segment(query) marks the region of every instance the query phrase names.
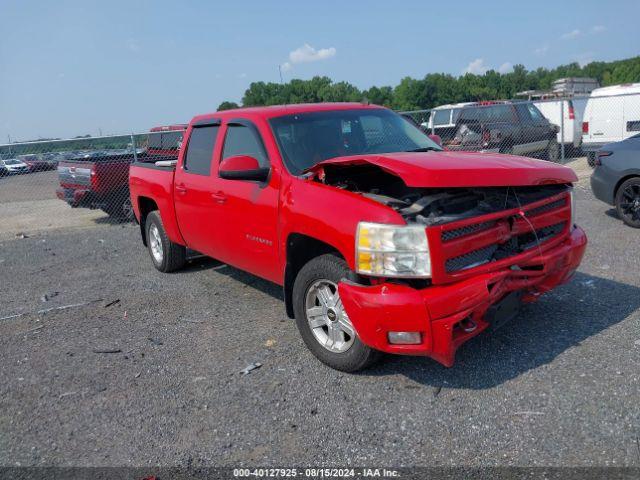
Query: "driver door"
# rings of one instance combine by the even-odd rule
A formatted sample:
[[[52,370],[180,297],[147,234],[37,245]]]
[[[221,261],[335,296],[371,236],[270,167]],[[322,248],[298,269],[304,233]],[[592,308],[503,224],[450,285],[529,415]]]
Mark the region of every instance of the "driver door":
[[[227,122],[222,133],[224,140],[220,157],[216,162],[215,171],[212,179],[212,193],[216,200],[218,214],[216,218],[216,251],[214,255],[219,260],[272,281],[280,281],[278,238],[278,209],[280,177],[272,167],[268,179],[263,182],[254,180],[226,179],[220,178],[218,171],[220,161],[236,155],[247,155],[256,158],[261,168],[271,168],[271,163],[260,132],[254,123],[241,119]]]

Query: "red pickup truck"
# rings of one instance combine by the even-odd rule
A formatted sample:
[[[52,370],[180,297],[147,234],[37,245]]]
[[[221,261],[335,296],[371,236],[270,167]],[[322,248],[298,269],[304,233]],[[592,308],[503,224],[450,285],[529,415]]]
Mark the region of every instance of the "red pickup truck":
[[[453,365],[455,352],[460,345],[491,326],[498,327],[514,316],[522,302],[534,302],[540,295],[569,280],[580,264],[587,242],[584,231],[574,224],[572,183],[578,180],[571,169],[541,160],[499,154],[447,152],[409,121],[383,107],[349,103],[276,106],[230,110],[195,117],[188,126],[176,165],[132,164],[130,179],[131,202],[153,265],[166,273],[184,266],[187,247],[283,286],[287,314],[294,319],[306,345],[322,361],[336,369],[352,372],[370,365],[382,352],[429,356],[447,366]]]
[[[154,163],[159,160],[171,160],[176,159],[186,124],[172,125],[151,128],[148,138],[148,144],[145,149],[135,153],[131,150],[111,150],[89,151],[59,162],[57,167],[60,184],[56,191],[57,197],[66,202],[72,207],[100,208],[112,217],[122,219],[133,219],[128,186],[129,166],[135,160]]]

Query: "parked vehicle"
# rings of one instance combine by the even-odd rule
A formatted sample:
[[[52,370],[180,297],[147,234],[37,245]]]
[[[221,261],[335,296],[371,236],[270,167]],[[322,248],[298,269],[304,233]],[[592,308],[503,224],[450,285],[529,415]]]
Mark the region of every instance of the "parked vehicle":
[[[636,135],[620,142],[605,145],[596,152],[595,169],[591,177],[591,186],[595,197],[604,202],[615,207],[619,216],[625,224],[640,229],[640,133]]]
[[[22,174],[29,173],[30,170],[27,164],[16,158],[11,159],[0,160],[0,174],[6,175],[15,174]]]
[[[504,101],[497,102],[482,102],[463,106],[460,110],[455,121],[455,135],[448,140],[441,135],[443,139],[443,145],[449,150],[495,152],[511,154],[534,156],[543,156],[547,159],[554,162],[558,161],[560,154],[559,145],[556,139],[558,128],[550,123],[532,103]]]
[[[186,124],[175,124],[177,125],[162,126],[151,128],[148,140],[147,150],[150,155],[159,156],[163,156],[167,155],[172,156],[176,156],[181,144],[184,132],[187,126]]]
[[[471,102],[466,102],[464,103],[451,104],[439,106],[431,110],[428,121],[421,124],[422,127],[429,132],[438,135],[443,141],[450,142],[453,138],[457,130],[457,121],[462,107],[475,104]]]
[[[586,234],[573,223],[572,184],[578,179],[571,169],[543,161],[512,156],[444,151],[422,131],[391,110],[371,105],[349,103],[255,107],[197,116],[190,122],[177,162],[133,163],[129,179],[132,205],[154,267],[165,273],[185,266],[187,247],[283,286],[287,314],[294,319],[306,345],[322,361],[336,369],[354,371],[370,365],[381,352],[429,356],[448,366],[453,365],[456,348],[491,325],[498,326],[513,317],[521,303],[535,301],[541,294],[569,280],[581,261],[586,245]]]
[[[575,152],[580,148],[582,140],[582,120],[587,100],[586,97],[579,97],[572,99],[543,99],[532,102],[549,122],[558,127],[557,142],[565,147],[565,152]]]
[[[593,90],[586,104],[582,127],[582,148],[587,154],[590,166],[595,166],[596,151],[606,144],[621,141],[640,132],[640,83],[604,87]]]
[[[49,159],[50,158],[40,154],[28,154],[17,157],[22,161],[28,166],[30,171],[33,172],[51,170],[56,168],[57,164]]]
[[[57,166],[60,186],[56,191],[57,198],[66,201],[71,207],[100,208],[113,218],[133,219],[130,200],[128,179],[130,165],[136,158],[141,162],[154,162],[160,160],[171,160],[177,157],[179,144],[185,129],[185,124],[165,127],[154,127],[149,135],[150,145],[146,151],[139,150],[134,153],[131,149],[125,150],[79,152],[72,158],[61,160]],[[164,135],[173,138],[173,143],[165,141],[162,149],[154,148],[156,136],[161,143]]]

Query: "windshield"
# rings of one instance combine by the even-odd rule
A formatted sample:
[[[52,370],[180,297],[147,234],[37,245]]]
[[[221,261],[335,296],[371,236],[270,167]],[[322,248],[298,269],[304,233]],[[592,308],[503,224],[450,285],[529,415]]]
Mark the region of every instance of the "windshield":
[[[281,154],[289,170],[296,175],[324,160],[341,156],[442,149],[418,128],[396,113],[385,109],[354,109],[304,113],[273,118],[270,122],[280,149]]]
[[[4,161],[5,165],[19,165],[23,163],[18,160],[12,159],[11,159]]]

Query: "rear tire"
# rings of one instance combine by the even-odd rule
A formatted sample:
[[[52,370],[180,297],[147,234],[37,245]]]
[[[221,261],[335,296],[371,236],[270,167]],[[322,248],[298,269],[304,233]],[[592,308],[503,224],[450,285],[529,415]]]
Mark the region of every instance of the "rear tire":
[[[626,225],[636,228],[640,228],[640,177],[635,177],[629,179],[622,183],[616,192],[615,203],[618,215]]]
[[[343,278],[355,280],[355,275],[348,267],[344,260],[332,254],[327,254],[314,258],[302,267],[294,282],[292,299],[296,323],[303,340],[311,352],[321,361],[334,369],[346,372],[355,372],[371,366],[381,357],[381,352],[373,349],[360,341],[345,312],[337,291],[337,285]],[[312,313],[315,308],[319,313]]]
[[[591,168],[595,168],[596,154],[595,152],[588,152],[587,155],[587,160],[588,164]]]
[[[158,211],[153,211],[146,216],[145,229],[148,249],[153,264],[156,269],[164,273],[171,272],[183,268],[186,262],[186,249],[184,246],[171,242],[167,235],[163,226],[161,218]]]
[[[130,197],[128,190],[117,193],[108,198],[105,204],[100,208],[112,218],[116,220],[127,221],[133,221],[134,215]]]

